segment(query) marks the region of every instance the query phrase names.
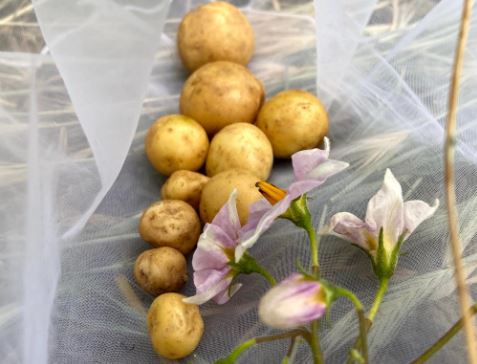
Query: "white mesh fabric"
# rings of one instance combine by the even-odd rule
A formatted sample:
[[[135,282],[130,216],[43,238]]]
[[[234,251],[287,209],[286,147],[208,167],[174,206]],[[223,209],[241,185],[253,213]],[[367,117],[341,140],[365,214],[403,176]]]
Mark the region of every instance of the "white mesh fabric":
[[[158,197],[163,178],[152,170],[144,155],[143,141],[147,128],[160,115],[178,111],[178,95],[186,76],[179,63],[175,47],[175,35],[180,17],[198,1],[185,2],[173,1],[152,70],[137,130],[129,149],[128,128],[124,128],[124,142],[117,141],[102,161],[92,144],[96,129],[78,111],[73,90],[60,67],[49,55],[39,55],[41,37],[27,26],[19,37],[5,37],[6,50],[0,54],[0,193],[2,200],[0,227],[0,353],[5,363],[148,363],[167,362],[153,354],[146,331],[144,311],[152,300],[134,283],[131,273],[135,256],[148,247],[135,232],[141,211]],[[277,2],[265,0],[236,1],[245,8],[257,34],[257,49],[250,67],[263,82],[269,96],[285,88],[302,88],[316,92],[327,102],[331,123],[332,158],[348,161],[352,166],[315,191],[310,202],[316,225],[338,211],[349,211],[363,217],[367,202],[381,184],[385,168],[390,167],[402,185],[406,199],[443,200],[442,142],[449,79],[462,1],[356,1],[316,0],[316,18],[311,1],[278,1],[282,12],[275,12]],[[443,333],[459,316],[448,250],[445,212],[443,203],[434,217],[421,225],[405,244],[396,273],[369,337],[371,361],[375,363],[408,363]],[[459,140],[456,157],[457,191],[467,274],[474,298],[477,261],[476,237],[477,127],[477,82],[476,57],[477,29],[472,27],[467,48],[459,107]],[[227,305],[204,304],[201,308],[207,329],[196,354],[183,362],[208,363],[228,353],[233,346],[250,337],[274,332],[257,322],[256,303],[268,286],[259,276],[240,277],[243,287]],[[355,291],[369,308],[377,283],[366,255],[334,237],[324,237],[319,245],[322,276]],[[287,221],[278,221],[251,251],[280,280],[294,270],[296,260],[309,261],[306,236]],[[356,320],[350,304],[340,300],[332,307],[330,323],[322,325],[322,346],[329,363],[342,362],[356,334]],[[121,150],[130,149],[116,181],[79,235],[62,237],[85,213],[94,201],[114,175],[102,165],[117,155],[116,168],[121,164]],[[287,348],[287,340],[252,348],[242,356],[240,363],[279,363]],[[465,362],[463,335],[459,335],[430,362]],[[292,177],[289,162],[276,162],[271,181],[285,187]],[[142,302],[142,310],[125,291],[124,276]],[[310,362],[309,350],[301,343],[295,362]],[[127,14],[125,3],[115,2],[116,14]],[[10,34],[12,20],[0,26],[0,34]],[[184,291],[190,295],[195,291],[190,283]]]

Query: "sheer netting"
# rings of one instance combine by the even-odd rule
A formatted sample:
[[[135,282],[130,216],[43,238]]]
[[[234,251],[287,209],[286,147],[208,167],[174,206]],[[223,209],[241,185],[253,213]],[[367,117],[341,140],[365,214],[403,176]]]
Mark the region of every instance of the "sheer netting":
[[[135,284],[132,275],[133,259],[149,246],[138,237],[137,226],[142,209],[158,199],[164,178],[152,169],[145,156],[143,142],[148,127],[160,115],[178,112],[178,96],[186,76],[174,46],[179,19],[200,1],[117,0],[95,1],[34,0],[32,5],[26,1],[5,0],[0,5],[0,207],[0,355],[2,363],[167,363],[153,352],[146,329],[145,313],[152,299]],[[268,97],[286,88],[301,88],[317,93],[329,109],[332,158],[349,162],[352,166],[312,192],[310,204],[317,228],[338,211],[349,211],[363,217],[368,199],[380,188],[385,169],[389,167],[403,186],[404,198],[432,202],[436,197],[443,201],[443,144],[448,88],[462,1],[364,0],[237,0],[254,27],[257,45],[250,68],[264,83]],[[369,338],[370,358],[373,363],[406,363],[418,356],[459,317],[448,242],[445,208],[443,202],[433,218],[424,222],[403,246],[402,256]],[[459,104],[456,186],[468,285],[476,297],[477,169],[477,27],[472,26],[467,47]],[[208,303],[200,307],[207,326],[200,347],[183,362],[208,363],[227,354],[236,344],[248,338],[275,332],[258,322],[256,305],[268,286],[257,276],[241,276],[242,289],[224,306]],[[333,236],[320,239],[320,260],[323,277],[351,289],[369,306],[378,284],[367,257],[359,250]],[[308,262],[307,237],[288,221],[277,221],[250,251],[280,280],[293,271],[297,260]],[[329,363],[342,362],[357,334],[356,317],[350,304],[340,300],[332,307],[329,322],[321,325],[322,346]],[[239,363],[280,363],[289,342],[268,343],[244,353]],[[464,339],[461,333],[430,362],[439,363],[465,363]],[[270,181],[284,187],[293,179],[289,162],[277,161]],[[305,363],[312,361],[307,346],[300,344],[294,362]],[[190,295],[196,291],[190,281],[183,292]],[[477,24],[477,7],[474,6],[473,25]]]

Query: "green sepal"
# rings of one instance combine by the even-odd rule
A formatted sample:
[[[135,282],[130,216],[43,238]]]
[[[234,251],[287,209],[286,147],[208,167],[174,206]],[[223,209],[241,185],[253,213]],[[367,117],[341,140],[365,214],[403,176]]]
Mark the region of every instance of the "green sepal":
[[[261,268],[260,264],[249,254],[245,253],[237,264],[235,261],[229,261],[228,264],[232,269],[234,271],[234,275],[243,274],[248,274],[260,272]]]
[[[311,215],[307,203],[307,195],[303,194],[292,201],[289,207],[280,217],[287,219],[294,223],[297,226],[306,229],[310,228],[311,222]]]
[[[386,250],[384,246],[384,237],[383,228],[379,229],[378,248],[376,253],[376,257],[374,261],[373,267],[378,278],[382,279],[383,278],[388,278],[387,273],[388,275],[388,258]]]
[[[319,282],[321,286],[322,291],[324,294],[326,309],[326,314],[328,317],[332,303],[334,303],[339,297],[340,296],[337,291],[335,286],[327,281],[323,279],[322,278]]]
[[[240,274],[248,274],[257,273],[261,275],[273,286],[277,283],[275,278],[261,265],[249,254],[245,253],[242,257],[238,263],[234,261],[229,261],[228,264],[231,268],[232,272],[234,278]]]
[[[401,246],[405,238],[406,231],[400,235],[396,244],[390,255],[386,251],[384,244],[384,239],[383,228],[380,229],[378,247],[376,257],[373,261],[373,268],[377,276],[380,280],[385,279],[391,278],[394,273],[398,260]]]
[[[391,254],[390,261],[390,268],[391,272],[390,276],[392,276],[394,272],[396,266],[400,255],[400,249],[403,242],[405,238],[405,236],[407,232],[405,230],[405,232],[401,234],[396,245]]]

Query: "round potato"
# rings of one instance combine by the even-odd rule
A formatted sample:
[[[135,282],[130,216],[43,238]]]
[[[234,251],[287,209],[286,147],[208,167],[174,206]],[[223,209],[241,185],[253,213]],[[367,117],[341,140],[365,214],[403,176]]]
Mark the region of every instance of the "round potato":
[[[180,109],[182,114],[190,116],[202,125],[208,134],[213,134],[229,124],[241,122],[248,123],[253,123],[264,98],[264,91],[261,82],[255,78],[249,70],[241,65],[229,62],[221,61],[206,64],[194,72],[187,80],[183,88],[180,98]]]
[[[209,145],[208,137],[206,133],[199,123],[188,117],[181,115],[168,115],[160,118],[152,125],[148,131],[145,144],[146,154],[149,160],[156,170],[165,175],[169,175],[175,171],[180,170],[198,170],[204,163],[207,153]]]
[[[264,104],[258,115],[256,124],[266,135],[272,144],[275,157],[282,158],[287,158],[296,152],[301,150],[314,148],[320,143],[328,131],[328,117],[325,109],[321,102],[312,94],[301,90],[287,90],[277,94]]]
[[[262,180],[266,180],[269,176],[273,163],[273,152],[271,144],[264,133],[254,125],[246,123],[235,123],[224,128],[215,135],[211,142],[206,162],[206,172],[208,176],[213,176],[221,172],[231,169],[240,169],[248,171],[257,177]]]
[[[176,249],[168,247],[161,247],[159,248],[147,250],[140,254],[136,260],[134,268],[134,277],[139,286],[152,295],[156,296],[164,292],[179,291],[187,280],[187,265],[185,257]]]
[[[193,71],[205,64],[211,62],[224,60],[246,65],[252,56],[254,48],[254,35],[252,27],[245,16],[234,6],[225,2],[212,2],[201,6],[189,12],[183,19],[179,27],[177,40],[179,53],[183,63],[189,70]]]
[[[209,178],[199,173],[183,170],[175,172],[170,176],[161,189],[161,195],[162,199],[182,200],[186,202],[196,209],[199,208],[200,199],[203,187]]]
[[[260,179],[246,171],[242,170],[234,170],[232,169],[218,174],[211,178],[208,183],[204,186],[201,198],[200,207],[200,215],[203,222],[211,222],[218,212],[227,201],[232,191],[237,188],[237,209],[242,226],[247,222],[249,214],[249,209],[251,205],[262,198],[262,196],[255,185]]]
[[[190,205],[183,201],[177,200],[163,200],[153,204],[145,210],[140,220],[139,229],[139,233],[144,240],[155,247],[168,246],[177,249],[183,254],[189,253],[195,246],[198,240],[201,229],[201,224],[198,216],[196,212]]]
[[[193,352],[199,343],[204,331],[204,323],[197,305],[184,303],[182,300],[186,297],[177,293],[165,293],[156,298],[153,302],[148,312],[147,318],[148,330],[154,350],[160,355],[169,359],[178,359],[186,357]]]

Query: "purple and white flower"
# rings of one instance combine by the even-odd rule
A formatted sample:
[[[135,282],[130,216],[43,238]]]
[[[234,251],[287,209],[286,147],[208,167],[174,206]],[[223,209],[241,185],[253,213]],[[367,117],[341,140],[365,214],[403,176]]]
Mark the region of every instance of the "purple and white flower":
[[[382,228],[383,245],[386,255],[390,257],[398,243],[402,243],[422,222],[432,216],[439,206],[439,200],[435,199],[433,207],[420,200],[415,200],[404,202],[403,199],[401,186],[389,169],[386,169],[383,186],[368,203],[365,221],[348,212],[341,212],[334,215],[329,224],[328,231],[349,241],[365,250],[371,257],[375,265],[376,263],[379,241],[379,235]]]
[[[323,291],[321,284],[317,281],[310,280],[301,274],[295,273],[272,288],[261,298],[258,310],[259,317],[262,322],[271,327],[279,329],[289,329],[304,325],[319,318],[325,313],[326,309],[325,293]]]
[[[249,220],[250,228],[245,227],[242,241],[235,251],[235,260],[239,261],[244,252],[250,248],[256,241],[260,235],[266,231],[278,217],[286,212],[293,200],[319,186],[325,182],[328,178],[340,172],[350,165],[346,162],[329,159],[330,145],[328,138],[324,138],[325,149],[323,150],[317,148],[298,152],[292,155],[292,164],[295,178],[286,191],[281,189],[266,182],[259,182],[259,189],[266,198],[257,202],[252,206]]]
[[[241,284],[232,284],[235,273],[229,263],[234,261],[235,250],[240,243],[244,232],[253,232],[252,218],[244,227],[241,227],[236,205],[236,197],[237,193],[235,189],[231,194],[227,202],[221,209],[210,224],[206,224],[204,230],[199,239],[196,250],[193,256],[192,263],[194,271],[194,282],[196,289],[196,295],[183,300],[188,303],[201,304],[211,299],[220,304],[227,302],[234,293],[240,288]]]

